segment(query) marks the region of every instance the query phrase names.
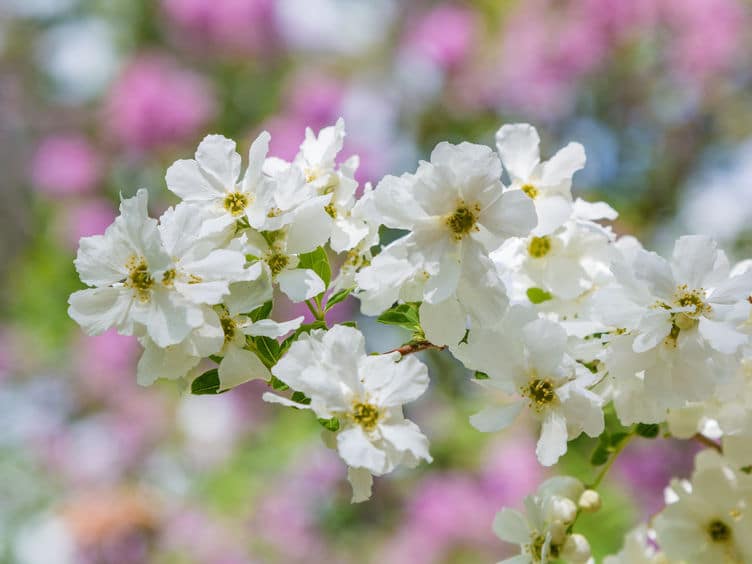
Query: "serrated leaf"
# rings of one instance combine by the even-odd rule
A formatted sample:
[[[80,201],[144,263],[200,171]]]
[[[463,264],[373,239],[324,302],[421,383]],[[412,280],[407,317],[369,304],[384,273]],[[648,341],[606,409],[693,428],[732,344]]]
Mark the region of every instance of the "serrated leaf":
[[[266,302],[261,306],[257,308],[250,313],[250,319],[254,322],[268,318],[271,313],[273,306],[273,301],[270,300]]]
[[[638,436],[645,438],[652,439],[657,437],[660,431],[660,426],[657,424],[648,424],[640,423],[635,426],[635,431]]]
[[[331,281],[331,270],[327,254],[323,247],[319,247],[313,251],[299,255],[299,259],[298,268],[305,269],[312,269],[324,282],[326,287],[328,287]]]
[[[528,298],[531,303],[535,304],[539,304],[552,299],[552,294],[540,288],[534,287],[530,287],[526,293]]]
[[[339,430],[340,424],[339,420],[335,417],[329,419],[318,419],[318,422],[325,428],[330,431],[335,432]]]
[[[333,306],[345,300],[350,295],[354,288],[347,288],[339,291],[331,295],[327,301],[323,312],[328,312]]]
[[[381,314],[376,320],[384,324],[400,326],[413,332],[421,331],[419,320],[419,303],[412,302],[398,304]]]
[[[195,395],[210,395],[217,394],[220,386],[220,383],[217,369],[211,369],[198,376],[191,384],[191,393]]]

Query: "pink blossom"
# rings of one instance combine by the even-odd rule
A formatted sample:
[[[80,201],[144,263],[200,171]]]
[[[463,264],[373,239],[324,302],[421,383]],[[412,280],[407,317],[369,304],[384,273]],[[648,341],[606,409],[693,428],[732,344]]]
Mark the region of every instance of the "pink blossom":
[[[477,19],[475,13],[465,8],[449,4],[441,4],[425,14],[421,14],[420,19],[408,32],[406,39],[406,48],[410,51],[428,59],[446,69],[454,68],[462,64],[470,54],[474,46],[477,29]]]
[[[116,139],[129,148],[142,151],[181,142],[196,136],[207,124],[214,114],[215,106],[210,87],[203,77],[189,70],[180,67],[172,60],[162,55],[142,55],[131,61],[114,85],[106,102],[106,117],[109,128]]]
[[[221,49],[244,52],[254,52],[260,50],[274,37],[273,24],[273,0],[163,0],[162,5],[166,16],[179,27],[199,46],[204,47],[204,42],[209,42]]]
[[[60,197],[80,194],[92,191],[101,178],[101,161],[98,154],[85,137],[75,134],[48,135],[41,142],[32,158],[31,171],[31,178],[34,185],[39,191],[53,197]]]
[[[63,238],[70,249],[77,249],[80,238],[102,233],[115,220],[115,211],[113,205],[105,199],[97,198],[79,202],[64,211],[63,222]]]

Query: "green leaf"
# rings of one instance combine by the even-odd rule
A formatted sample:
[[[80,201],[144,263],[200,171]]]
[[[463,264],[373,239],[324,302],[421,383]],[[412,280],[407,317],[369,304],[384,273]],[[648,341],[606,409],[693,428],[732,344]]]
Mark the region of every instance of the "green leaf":
[[[279,343],[274,339],[262,336],[252,338],[255,346],[257,354],[264,364],[269,368],[275,365],[281,356],[281,351]]]
[[[206,395],[217,394],[220,386],[220,383],[217,369],[211,369],[194,379],[191,385],[191,393],[195,395]]]
[[[273,375],[272,375],[271,379],[269,383],[272,387],[272,388],[276,390],[283,391],[289,389],[289,386],[279,379]]]
[[[331,279],[331,270],[327,254],[323,247],[319,247],[312,252],[299,255],[299,259],[298,268],[305,269],[312,269],[324,282],[326,287],[329,286]]]
[[[268,318],[272,310],[273,306],[273,301],[269,300],[271,301],[266,302],[261,306],[255,309],[250,313],[250,317],[253,322]]]
[[[347,321],[340,323],[340,325],[349,326],[347,327],[357,328],[357,322],[355,321]]]
[[[298,403],[302,404],[307,405],[311,403],[311,399],[307,397],[304,393],[299,391],[295,391],[291,396],[291,400]]]
[[[327,301],[323,312],[328,312],[333,306],[345,300],[351,293],[354,288],[348,288],[339,291],[331,295]]]
[[[339,420],[335,417],[329,419],[318,419],[318,422],[325,428],[330,431],[335,432],[339,429],[340,425]]]
[[[610,454],[608,447],[600,443],[593,452],[590,459],[591,464],[595,466],[600,466],[604,464],[608,461]]]
[[[478,371],[476,371],[474,375],[475,379],[480,380],[485,380],[490,378],[489,375],[484,372]]]
[[[640,423],[636,425],[635,430],[636,434],[641,437],[651,439],[656,438],[658,435],[661,427],[657,424],[648,424]]]
[[[612,450],[616,448],[633,433],[629,432],[623,432],[619,431],[621,432],[616,432],[610,435],[610,439],[609,444]]]
[[[526,292],[529,300],[534,304],[539,304],[552,299],[552,294],[540,288],[534,287],[530,287]]]
[[[415,302],[398,304],[381,314],[376,320],[384,324],[400,326],[413,332],[421,332],[418,309],[420,304]]]

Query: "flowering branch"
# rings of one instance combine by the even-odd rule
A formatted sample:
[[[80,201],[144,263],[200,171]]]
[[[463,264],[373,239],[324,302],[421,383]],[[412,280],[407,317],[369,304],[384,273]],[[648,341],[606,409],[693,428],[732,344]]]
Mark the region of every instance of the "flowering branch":
[[[424,350],[428,350],[432,349],[441,351],[446,349],[447,345],[437,345],[427,341],[417,341],[415,342],[411,342],[389,351],[386,354],[398,352],[403,356],[419,352]]]
[[[713,440],[699,433],[697,433],[691,437],[693,440],[722,454],[723,450],[720,444]]]

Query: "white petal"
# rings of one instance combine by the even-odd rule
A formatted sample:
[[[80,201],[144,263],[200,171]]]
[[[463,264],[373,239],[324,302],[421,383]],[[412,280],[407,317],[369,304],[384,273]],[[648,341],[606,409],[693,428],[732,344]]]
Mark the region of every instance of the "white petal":
[[[121,333],[128,334],[124,329],[123,325],[128,315],[132,299],[132,293],[130,289],[105,287],[103,288],[87,289],[75,292],[70,296],[68,314],[76,322],[90,335],[98,335],[113,327],[118,327]]]
[[[169,167],[166,173],[166,182],[168,189],[182,199],[188,201],[209,201],[221,198],[223,193],[218,186],[216,186],[203,175],[199,166],[195,160],[178,160]]]
[[[585,166],[586,158],[584,147],[581,144],[572,142],[558,151],[552,158],[545,162],[542,166],[541,181],[547,186],[557,186],[564,185],[568,188],[571,182],[574,173],[581,169]]]
[[[526,180],[539,162],[540,157],[539,152],[540,139],[536,130],[533,126],[526,124],[508,124],[500,128],[496,134],[496,144],[504,166],[514,180]]]
[[[202,140],[197,149],[195,157],[202,170],[215,186],[226,191],[234,191],[236,183],[240,175],[241,163],[241,157],[236,151],[236,142],[219,135],[208,135]]]
[[[137,319],[146,326],[149,337],[159,346],[164,347],[182,342],[193,329],[201,325],[204,321],[203,312],[197,307],[188,303],[172,291],[152,291],[149,305]]]
[[[640,353],[645,352],[655,347],[659,344],[670,334],[672,326],[669,315],[661,311],[657,311],[644,316],[639,326],[639,333],[635,339],[633,346],[634,352]]]
[[[703,287],[706,276],[713,272],[718,256],[717,243],[707,236],[699,235],[687,235],[679,238],[675,243],[672,258],[672,266],[676,280],[687,284],[691,289]]]
[[[675,291],[676,287],[671,267],[667,261],[655,253],[638,249],[635,254],[633,264],[634,273],[637,278],[647,283],[652,294],[661,298],[670,299]]]
[[[175,379],[183,377],[193,368],[199,364],[201,358],[187,354],[181,346],[173,346],[165,348],[158,347],[149,341],[146,345],[137,367],[137,381],[139,385],[146,386],[150,385],[159,378]]]
[[[541,430],[541,434],[536,447],[536,454],[540,463],[545,466],[550,466],[556,463],[561,456],[567,452],[567,440],[568,436],[566,422],[565,418],[559,413],[553,409],[549,409],[546,413],[543,422]]]
[[[310,405],[302,404],[293,401],[285,397],[269,392],[265,392],[262,396],[262,400],[263,400],[269,403],[274,403],[290,407],[301,409],[310,409]]]
[[[349,466],[368,469],[373,475],[383,475],[387,465],[386,454],[374,446],[360,426],[353,426],[337,432],[337,449],[340,455]]]
[[[525,545],[531,542],[531,536],[527,521],[524,516],[518,511],[506,507],[499,511],[496,515],[493,522],[493,531],[500,539],[510,543],[521,545]]]
[[[248,167],[244,176],[243,183],[243,188],[246,193],[254,193],[256,187],[263,177],[263,173],[265,165],[265,161],[271,137],[267,131],[263,131],[259,135],[253,142],[249,150]]]
[[[748,342],[748,336],[735,330],[732,326],[725,322],[711,320],[704,317],[700,319],[698,329],[702,337],[707,340],[713,348],[725,354],[733,354],[743,345]]]
[[[546,319],[538,319],[529,323],[523,328],[523,332],[525,345],[530,354],[530,363],[537,368],[542,375],[554,373],[557,367],[561,362],[567,347],[567,334],[563,327],[557,323]]]
[[[494,406],[488,407],[475,414],[470,417],[470,422],[473,427],[482,432],[494,432],[505,428],[512,424],[519,414],[523,406],[522,401],[500,406]]]
[[[352,487],[353,493],[351,500],[351,503],[358,503],[369,500],[372,492],[373,476],[366,468],[358,468],[348,467],[347,477]]]
[[[535,200],[535,208],[538,218],[538,222],[533,234],[540,235],[550,234],[565,223],[570,217],[572,210],[572,204],[566,197],[556,194],[546,197],[540,197]]]
[[[325,202],[318,198],[308,202],[296,210],[293,221],[288,228],[287,237],[287,251],[294,254],[310,252],[327,242],[331,229],[332,219],[324,208]]]
[[[481,220],[486,229],[501,239],[512,236],[527,236],[537,223],[535,207],[532,200],[520,190],[512,190],[503,193],[494,203],[482,211]]]
[[[292,320],[284,322],[276,322],[270,319],[265,319],[257,321],[242,329],[244,334],[254,336],[264,336],[272,338],[276,338],[281,337],[292,331],[298,329],[305,317],[301,316]]]
[[[253,379],[257,379],[270,380],[271,374],[255,353],[231,345],[227,350],[218,370],[220,386],[219,391],[228,390],[238,385]]]
[[[424,300],[430,303],[438,303],[447,299],[455,293],[457,288],[461,271],[461,264],[458,258],[452,253],[445,253],[441,258],[438,272],[432,275],[426,283],[424,291]]]
[[[405,419],[396,424],[383,423],[379,426],[379,430],[383,438],[390,443],[398,452],[410,452],[416,459],[424,460],[430,463],[432,460],[428,450],[428,440],[416,424],[411,421]]]
[[[311,298],[325,291],[326,287],[324,282],[313,270],[307,269],[290,269],[282,272],[276,277],[281,291],[287,295],[294,302],[300,302]]]
[[[359,359],[358,370],[364,386],[378,405],[386,407],[395,407],[415,400],[425,392],[429,383],[428,368],[414,356],[400,357],[399,353],[363,356]]]
[[[425,301],[421,304],[419,312],[421,326],[424,330],[427,339],[432,343],[440,345],[456,346],[462,339],[466,332],[466,315],[459,302],[453,297],[436,304]]]
[[[211,281],[209,282],[193,283],[175,282],[174,287],[179,293],[192,303],[199,304],[215,305],[223,301],[223,297],[229,293],[229,284],[225,281]]]

